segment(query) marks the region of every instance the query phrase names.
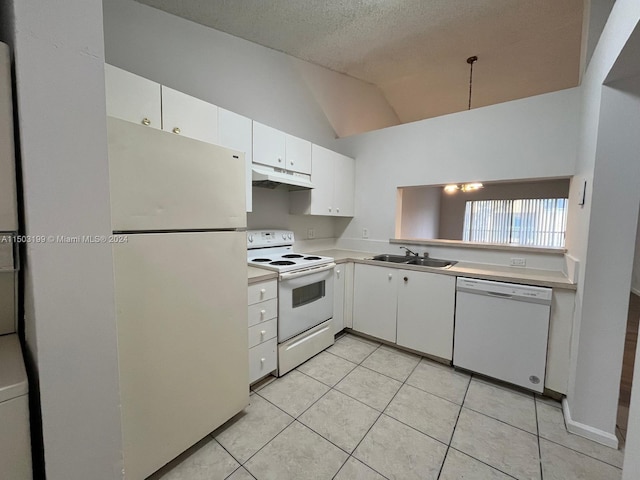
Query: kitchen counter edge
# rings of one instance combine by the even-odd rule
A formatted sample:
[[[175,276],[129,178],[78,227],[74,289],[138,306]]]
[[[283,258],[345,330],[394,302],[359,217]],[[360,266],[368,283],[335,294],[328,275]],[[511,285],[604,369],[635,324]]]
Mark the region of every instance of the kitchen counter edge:
[[[570,290],[576,291],[577,285],[569,281],[562,272],[556,271],[521,268],[465,262],[460,262],[449,268],[436,268],[379,261],[371,259],[376,253],[334,249],[312,252],[315,254],[334,257],[336,263],[352,262],[401,269],[419,271],[487,280],[499,281]]]
[[[248,266],[248,285],[251,285],[257,283],[274,279],[277,279],[278,275],[277,272],[255,267]]]

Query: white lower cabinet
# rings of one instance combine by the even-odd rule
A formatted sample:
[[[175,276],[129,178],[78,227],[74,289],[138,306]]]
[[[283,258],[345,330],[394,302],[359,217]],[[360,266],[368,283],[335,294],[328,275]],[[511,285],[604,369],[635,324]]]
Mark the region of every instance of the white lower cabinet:
[[[455,285],[456,277],[426,272],[420,272],[408,270],[397,270],[399,278],[398,283],[397,312],[397,344],[411,349],[452,361],[455,303]]]
[[[455,277],[433,273],[361,264],[356,264],[354,277],[353,330],[378,338],[427,354],[448,360],[452,359],[455,300]]]
[[[334,270],[334,298],[333,317],[334,335],[337,334],[345,328],[344,316],[345,300],[345,286],[346,264],[338,264]]]
[[[249,364],[249,383],[252,383],[276,370],[277,366],[277,280],[270,280],[248,286],[248,316]]]
[[[395,343],[396,339],[397,278],[400,273],[399,269],[361,264],[355,264],[354,278],[353,329],[371,336]]]

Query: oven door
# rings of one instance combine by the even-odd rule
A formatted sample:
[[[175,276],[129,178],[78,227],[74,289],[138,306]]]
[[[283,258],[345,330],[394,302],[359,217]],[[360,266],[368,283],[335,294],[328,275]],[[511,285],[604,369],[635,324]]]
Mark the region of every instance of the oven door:
[[[305,270],[282,273],[279,280],[278,335],[278,341],[282,342],[323,322],[333,317],[333,280],[335,263],[328,264]]]

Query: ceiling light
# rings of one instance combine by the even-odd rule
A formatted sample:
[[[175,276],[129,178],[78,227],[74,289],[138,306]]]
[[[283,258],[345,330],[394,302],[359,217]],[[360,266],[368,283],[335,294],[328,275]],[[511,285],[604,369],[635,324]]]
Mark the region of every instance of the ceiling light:
[[[465,192],[470,191],[476,190],[482,188],[483,188],[483,184],[479,182],[474,182],[476,183],[471,183],[463,184],[461,188],[461,190]]]
[[[444,191],[448,193],[452,193],[456,192],[460,188],[458,185],[454,184],[449,184],[444,187]]]

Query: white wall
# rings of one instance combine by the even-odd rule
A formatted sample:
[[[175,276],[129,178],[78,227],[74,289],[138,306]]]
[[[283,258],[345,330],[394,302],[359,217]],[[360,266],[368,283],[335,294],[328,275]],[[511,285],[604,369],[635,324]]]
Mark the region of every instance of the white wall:
[[[572,420],[595,428],[614,435],[623,350],[626,328],[628,303],[640,194],[640,163],[638,157],[640,138],[637,133],[640,122],[640,91],[638,78],[603,87],[591,202],[591,216],[581,286],[582,315],[580,319],[579,342],[574,350],[576,369],[568,397]],[[631,88],[637,92],[624,91]]]
[[[583,78],[579,142],[575,176],[571,186],[567,244],[572,255],[580,261],[571,357],[572,366],[569,384],[568,407],[575,428],[585,426],[612,440],[615,424],[626,311],[630,281],[630,271],[638,204],[638,180],[636,176],[637,152],[633,153],[637,139],[638,118],[633,110],[636,100],[634,96],[602,86],[640,19],[640,3],[633,0],[618,0],[614,6]],[[578,200],[584,179],[588,182],[585,206],[578,206]],[[633,224],[633,232],[627,232]]]
[[[269,228],[291,230],[295,233],[296,241],[308,238],[308,229],[313,228],[315,239],[333,239],[335,235],[334,223],[332,217],[301,215],[289,215],[289,191],[277,189],[273,190],[262,188],[253,188],[253,212],[247,213],[247,228],[254,229]]]
[[[15,23],[2,33],[14,49],[17,84],[17,104],[23,186],[24,232],[28,235],[109,235],[110,217],[103,63],[102,8],[100,0],[43,2],[35,0],[14,0]],[[51,480],[122,479],[121,436],[112,253],[110,244],[64,244],[49,242],[26,244],[25,283],[25,324],[28,355],[38,370],[34,373],[39,380],[46,477]],[[35,422],[39,412],[33,411]]]
[[[415,238],[424,239],[439,238],[439,227],[440,215],[441,193],[442,187],[426,187],[410,187],[398,189],[397,209],[396,218],[396,236],[399,238]]]
[[[367,242],[362,240],[362,228],[368,229],[372,249],[378,250],[373,244],[384,243],[395,236],[395,209],[396,187],[476,181],[512,180],[570,176],[574,173],[579,112],[579,89],[575,88],[402,125],[339,140],[339,145],[356,159],[356,216],[339,240],[358,244],[365,249]]]

